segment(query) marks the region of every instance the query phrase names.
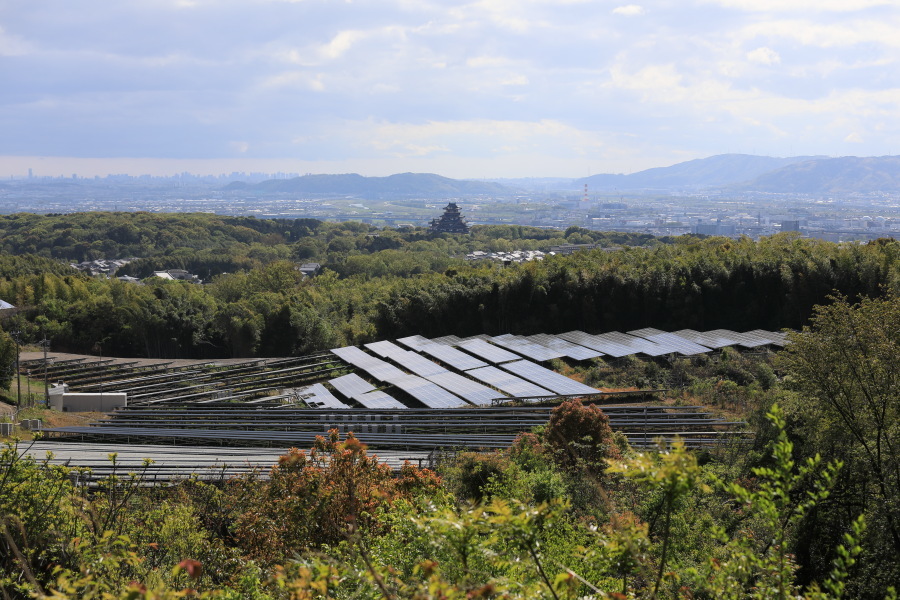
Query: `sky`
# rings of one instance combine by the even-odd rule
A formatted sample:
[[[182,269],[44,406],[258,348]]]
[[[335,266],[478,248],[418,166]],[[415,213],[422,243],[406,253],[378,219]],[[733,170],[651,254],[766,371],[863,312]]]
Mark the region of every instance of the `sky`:
[[[0,176],[77,175],[259,172],[348,173],[377,176],[403,172],[431,172],[454,178],[581,177],[599,173],[627,173],[718,154],[873,156],[900,154],[900,2],[896,0],[657,0],[635,3],[600,0],[117,0],[4,0],[0,5]]]

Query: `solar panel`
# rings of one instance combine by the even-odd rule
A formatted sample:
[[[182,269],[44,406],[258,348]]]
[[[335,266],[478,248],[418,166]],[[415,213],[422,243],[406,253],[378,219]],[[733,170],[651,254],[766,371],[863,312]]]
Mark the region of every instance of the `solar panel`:
[[[496,344],[504,347],[530,359],[541,362],[564,356],[563,353],[529,341],[522,337],[509,334],[505,334],[500,336],[495,336],[489,340]]]
[[[396,367],[382,360],[372,356],[366,353],[357,347],[350,346],[331,350],[333,353],[346,362],[369,373],[373,377],[380,381],[391,382],[407,374]]]
[[[634,354],[634,350],[626,346],[618,344],[577,330],[560,334],[557,337],[598,351],[610,356],[617,358]]]
[[[519,356],[500,347],[489,343],[483,339],[479,338],[470,339],[461,341],[458,346],[475,355],[492,363],[501,363],[519,359]]]
[[[432,339],[432,342],[450,346],[457,346],[461,339],[454,335],[448,335],[437,338]]]
[[[650,341],[670,347],[681,355],[688,356],[707,353],[712,350],[705,346],[690,341],[671,333],[662,332],[651,328],[644,328],[646,329],[628,332],[633,335],[638,335]],[[638,331],[648,332],[657,331],[660,333],[651,333],[639,334]]]
[[[526,397],[524,398],[547,396],[547,397],[554,396],[555,394],[530,382],[497,368],[493,366],[488,366],[467,371],[466,374],[503,391],[514,397]]]
[[[694,343],[696,343],[714,349],[737,345],[738,341],[721,335],[715,335],[709,332],[704,333],[689,329],[678,330],[672,333]]]
[[[447,369],[441,366],[421,355],[411,351],[401,351],[404,353],[392,356],[393,360],[411,372],[422,377],[426,377],[447,372]]]
[[[383,391],[376,390],[360,395],[355,398],[360,404],[369,409],[406,409],[406,406]]]
[[[334,379],[329,380],[329,384],[345,397],[353,399],[375,389],[371,384],[355,374],[351,373]]]
[[[602,356],[602,352],[585,347],[560,338],[555,337],[545,334],[530,335],[527,339],[533,342],[564,353],[564,355],[575,360],[586,360]]]
[[[389,341],[380,341],[364,344],[365,347],[378,355],[386,358],[390,358],[400,353],[406,352],[406,350]]]
[[[397,341],[414,350],[417,350],[423,346],[428,345],[434,343],[430,340],[420,335],[415,335],[397,339]]]
[[[635,336],[641,337],[645,337],[653,335],[658,335],[668,333],[661,330],[650,327],[640,329],[627,332],[629,334]]]
[[[601,391],[573,380],[553,371],[526,360],[502,364],[502,368],[511,372],[523,378],[538,384],[560,395],[596,394]]]
[[[409,394],[427,406],[436,409],[468,406],[467,402],[445,390],[439,386],[423,378],[413,375],[408,375],[391,383]]]
[[[768,340],[756,336],[740,333],[725,329],[718,329],[707,332],[710,334],[719,335],[732,339],[738,345],[748,348],[754,348],[766,345],[770,343]]]
[[[631,349],[633,354],[642,353],[651,356],[658,356],[675,352],[673,348],[660,344],[655,343],[644,339],[619,332],[614,331],[601,334],[595,336],[596,338],[617,344]]]
[[[783,347],[786,341],[787,334],[782,332],[773,332],[760,329],[756,329],[745,333],[745,335],[753,335],[763,339],[768,339],[770,344]]]
[[[496,399],[506,399],[505,395],[490,388],[484,386],[461,375],[445,371],[445,372],[427,377],[428,380],[439,385],[447,390],[451,390],[456,394],[473,404],[480,405],[490,405]]]
[[[429,344],[419,348],[419,351],[430,355],[458,370],[462,371],[487,365],[488,364],[478,359],[455,348],[438,344]]]
[[[320,382],[306,388],[296,390],[299,399],[312,408],[320,408],[349,409],[349,406],[341,402],[330,393]]]

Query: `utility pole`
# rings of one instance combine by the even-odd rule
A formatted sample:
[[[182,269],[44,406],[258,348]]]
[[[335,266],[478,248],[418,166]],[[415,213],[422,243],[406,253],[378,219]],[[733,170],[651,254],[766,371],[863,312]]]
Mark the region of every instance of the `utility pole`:
[[[49,397],[48,374],[48,355],[49,342],[44,332],[41,342],[42,347],[43,345],[44,359],[44,376],[45,406],[49,408]]]
[[[18,329],[13,332],[13,338],[16,344],[16,369],[17,391],[17,410],[21,409],[21,389],[20,366],[20,350],[19,331]]]

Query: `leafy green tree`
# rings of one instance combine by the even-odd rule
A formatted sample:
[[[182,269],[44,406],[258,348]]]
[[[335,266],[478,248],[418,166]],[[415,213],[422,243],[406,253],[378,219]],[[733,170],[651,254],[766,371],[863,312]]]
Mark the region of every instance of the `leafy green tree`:
[[[819,512],[810,527],[827,539],[827,532],[844,530],[855,514],[864,514],[869,527],[863,542],[866,551],[864,563],[872,581],[900,581],[900,297],[892,295],[882,299],[864,299],[855,305],[841,296],[828,305],[818,307],[809,327],[794,335],[779,361],[787,374],[787,384],[796,391],[796,403],[791,412],[794,429],[804,443],[801,451],[809,456],[818,453],[843,461],[846,467],[840,481],[840,503],[832,510]],[[822,550],[814,548],[810,562]]]

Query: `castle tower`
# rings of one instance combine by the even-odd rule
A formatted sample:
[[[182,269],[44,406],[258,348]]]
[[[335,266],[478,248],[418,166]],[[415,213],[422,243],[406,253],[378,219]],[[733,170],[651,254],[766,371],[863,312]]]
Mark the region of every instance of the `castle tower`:
[[[433,219],[431,223],[431,233],[468,233],[468,226],[465,221],[464,217],[460,216],[460,211],[456,203],[450,202],[445,208],[442,216],[438,219]]]

